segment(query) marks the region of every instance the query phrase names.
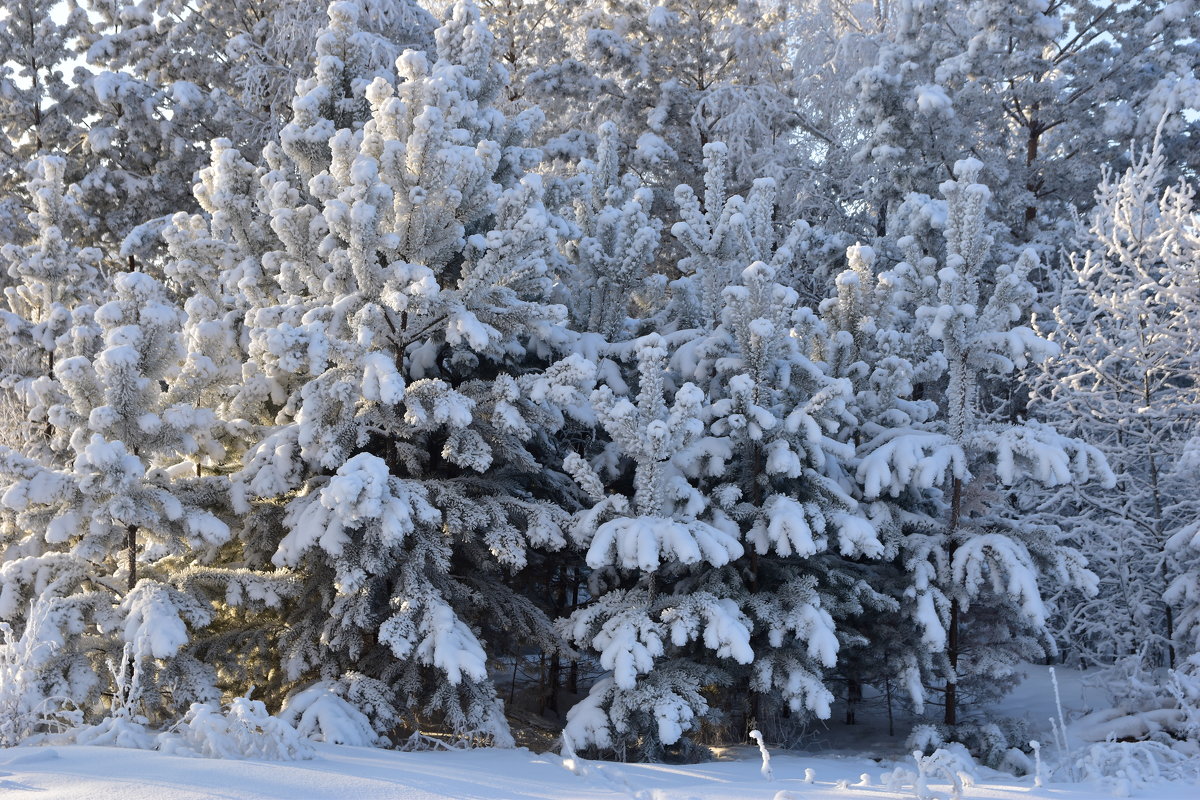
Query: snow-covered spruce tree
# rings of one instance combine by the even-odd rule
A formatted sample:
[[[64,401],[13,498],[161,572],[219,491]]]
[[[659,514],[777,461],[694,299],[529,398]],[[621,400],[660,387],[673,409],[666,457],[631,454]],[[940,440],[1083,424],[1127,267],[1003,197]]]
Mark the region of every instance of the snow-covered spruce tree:
[[[1063,352],[1045,366],[1034,408],[1064,430],[1087,439],[1104,452],[1118,479],[1113,493],[1059,491],[1046,497],[1042,505],[1058,516],[1079,543],[1087,542],[1092,569],[1100,576],[1102,592],[1094,598],[1081,598],[1065,633],[1074,650],[1102,663],[1139,653],[1154,667],[1171,663],[1175,609],[1163,594],[1178,572],[1175,558],[1164,547],[1172,532],[1198,515],[1194,483],[1176,470],[1176,462],[1200,421],[1200,390],[1194,382],[1200,345],[1200,299],[1195,291],[1200,272],[1200,239],[1195,232],[1195,188],[1185,183],[1166,185],[1167,166],[1162,139],[1157,136],[1151,149],[1132,155],[1132,166],[1121,174],[1105,171],[1085,230],[1081,224],[1074,252],[1066,257],[1052,319],[1043,324]]]
[[[602,591],[593,604],[574,615],[569,629],[576,643],[600,649],[602,666],[614,671],[570,717],[566,733],[572,739],[623,752],[640,738],[641,756],[653,758],[708,716],[740,723],[780,712],[828,716],[831,699],[821,674],[834,663],[838,645],[830,598],[868,590],[839,574],[841,555],[812,557],[830,547],[854,558],[879,546],[869,525],[855,515],[857,504],[838,487],[839,478],[849,484],[836,456],[853,452],[828,438],[843,420],[845,393],[806,357],[818,321],[801,307],[797,293],[776,281],[776,271],[789,276],[806,226],[780,231],[774,222],[775,192],[771,179],[756,181],[748,197],[728,194],[728,151],[718,143],[707,146],[705,206],[686,185],[677,190],[682,219],[672,230],[689,254],[680,265],[685,277],[671,284],[672,302],[655,320],[680,345],[670,360],[670,375],[698,382],[681,386],[669,413],[663,399],[665,339],[638,339],[638,404],[613,399],[626,383],[616,376],[595,398],[611,443],[589,460],[572,459],[573,469],[597,505],[582,514],[578,533],[589,548],[593,592]],[[646,565],[619,554],[635,540],[619,531],[658,529],[663,537],[687,524],[729,532],[738,553],[677,553]],[[690,628],[665,645],[658,638],[673,619],[689,620],[696,595],[736,613],[730,635],[745,636],[753,664],[739,648],[727,648],[721,635]],[[684,669],[717,677],[731,689],[690,696],[664,681]],[[646,652],[633,655],[644,665],[632,671],[616,669],[628,636],[616,630],[626,626],[644,633]],[[668,477],[676,497],[651,501],[655,473]],[[633,502],[619,492],[632,471],[635,487],[648,486]],[[689,414],[701,417],[693,432],[682,426]],[[667,446],[658,441],[673,426],[680,426]],[[614,558],[602,533],[620,543]],[[601,474],[611,481],[616,493],[605,494]],[[767,259],[747,268],[745,259]],[[636,677],[654,665],[650,678]],[[620,413],[602,411],[615,403]]]
[[[103,714],[102,696],[112,697],[114,673],[132,669],[133,678],[111,705],[163,719],[179,716],[190,702],[216,699],[215,672],[188,652],[190,632],[208,624],[213,613],[206,599],[180,590],[176,581],[189,563],[214,557],[231,532],[213,510],[229,507],[228,481],[218,477],[197,477],[197,464],[218,462],[224,453],[214,437],[214,414],[196,406],[196,388],[209,378],[203,354],[185,354],[179,332],[180,315],[153,277],[139,273],[123,273],[113,279],[113,297],[67,332],[77,353],[56,361],[57,400],[47,412],[56,447],[69,448],[74,462],[55,470],[10,450],[3,451],[4,564],[0,569],[0,616],[24,628],[32,600],[50,607],[43,634],[55,647],[35,676],[47,697],[69,698],[90,716]]]
[[[846,407],[853,422],[841,426],[835,437],[855,449],[855,461],[878,438],[896,429],[921,426],[937,415],[938,405],[930,399],[915,397],[915,387],[936,381],[945,366],[940,353],[929,351],[912,325],[913,310],[903,290],[904,282],[894,271],[878,271],[876,250],[859,244],[846,250],[847,268],[835,279],[835,294],[819,307],[825,326],[818,341],[822,360],[830,376],[849,382],[851,395]],[[934,674],[933,659],[925,636],[912,636],[913,607],[912,579],[904,555],[906,537],[928,535],[943,528],[940,499],[914,486],[896,496],[865,499],[859,482],[847,488],[875,527],[883,551],[870,564],[857,567],[872,592],[863,594],[861,608],[838,620],[838,630],[845,643],[839,655],[839,670],[846,680],[847,722],[855,722],[855,698],[864,683],[884,690],[888,703],[890,729],[894,731],[893,702],[905,701],[922,714],[925,694],[921,682]]]
[[[742,272],[741,281],[725,289],[721,323],[695,352],[700,359],[696,374],[708,391],[711,440],[706,446],[723,455],[727,463],[696,464],[692,470],[711,476],[711,493],[724,512],[738,522],[748,553],[729,567],[705,579],[733,596],[753,621],[754,664],[746,675],[750,691],[748,716],[775,737],[786,738],[781,718],[791,716],[793,723],[830,716],[830,675],[842,642],[856,639],[842,630],[843,620],[865,613],[864,605],[887,608],[891,605],[871,588],[866,563],[883,553],[882,544],[851,493],[854,448],[834,435],[855,421],[847,413],[849,381],[833,379],[810,357],[822,335],[820,320],[799,302],[797,292],[776,282],[774,268],[757,261]]]
[[[750,700],[750,707],[734,709],[767,725],[779,710],[828,716],[830,696],[821,674],[834,665],[838,644],[834,615],[855,611],[871,592],[844,562],[879,553],[879,542],[845,489],[853,485],[845,469],[854,449],[832,436],[851,421],[846,412],[848,382],[831,381],[809,357],[821,337],[820,322],[788,284],[800,281],[798,261],[808,228],[802,222],[783,229],[775,222],[776,196],[773,179],[756,180],[747,197],[726,195],[727,150],[709,144],[704,208],[687,186],[676,191],[682,218],[672,229],[689,254],[680,265],[686,276],[672,284],[674,311],[700,325],[674,359],[680,373],[702,385],[711,404],[706,415],[712,433],[701,449],[713,448],[689,470],[737,523],[748,550],[746,557],[706,578],[731,597],[753,618],[755,663],[734,693],[737,706]]]
[[[1026,277],[1038,262],[1032,251],[1025,251],[1014,265],[997,265],[988,257],[993,238],[986,232],[987,187],[977,182],[982,164],[972,158],[955,163],[956,180],[941,184],[944,197],[944,251],[935,256],[921,253],[912,237],[900,242],[909,257],[893,270],[914,307],[914,331],[944,367],[940,381],[923,385],[938,405],[937,414],[917,424],[890,428],[863,445],[857,476],[865,500],[922,489],[941,500],[945,523],[941,530],[907,535],[902,556],[913,581],[911,611],[930,649],[945,656],[939,668],[945,683],[945,725],[959,724],[959,684],[977,690],[982,682],[1001,688],[1015,661],[1044,654],[1055,647],[1046,629],[1048,611],[1043,600],[1043,583],[1094,582],[1081,554],[1041,527],[1027,523],[1007,501],[1013,486],[1025,481],[1051,486],[1097,478],[1111,485],[1112,476],[1098,450],[1060,434],[1041,422],[999,420],[984,389],[990,376],[1008,376],[1058,349],[1022,323],[1037,293]]]
[[[299,83],[294,115],[251,182],[246,163],[225,146],[204,178],[203,202],[213,209],[210,228],[182,217],[190,232],[176,243],[182,253],[209,237],[224,279],[245,292],[244,320],[249,356],[229,409],[259,434],[235,479],[251,510],[239,539],[246,569],[213,570],[196,580],[229,587],[229,603],[248,611],[281,605],[260,619],[268,642],[254,669],[280,691],[316,680],[334,681],[353,703],[353,683],[373,687],[362,704],[380,733],[394,729],[402,713],[407,731],[438,724],[459,737],[512,742],[487,669],[488,652],[528,644],[552,653],[561,644],[546,615],[514,588],[509,576],[527,563],[531,548],[561,548],[568,519],[555,502],[563,483],[539,465],[561,460],[553,434],[564,426],[564,411],[585,408],[593,367],[577,356],[550,363],[555,348],[567,342],[564,307],[548,302],[558,234],[566,225],[545,211],[539,176],[524,173],[538,158],[523,142],[537,123],[536,112],[508,120],[492,106],[506,78],[492,57],[493,41],[473,4],[458,4],[437,33],[437,61],[410,49],[397,60],[398,81],[355,72],[366,63],[356,4],[339,2],[329,6],[329,24],[318,38],[315,76]]]
[[[736,524],[715,508],[686,476],[675,458],[687,452],[703,437],[703,391],[686,382],[672,394],[667,386],[668,352],[662,337],[652,334],[636,341],[637,395],[632,399],[603,386],[592,394],[592,404],[612,445],[590,462],[577,454],[568,455],[564,466],[593,500],[594,506],[578,514],[571,537],[586,548],[591,601],[562,624],[571,642],[598,653],[601,666],[609,671],[569,713],[564,733],[573,744],[655,760],[665,747],[678,744],[710,711],[703,687],[730,682],[728,670],[693,657],[693,650],[708,649],[725,665],[751,663],[750,620],[734,601],[694,582],[691,577],[727,564],[743,555]],[[611,478],[607,488],[596,467]]]

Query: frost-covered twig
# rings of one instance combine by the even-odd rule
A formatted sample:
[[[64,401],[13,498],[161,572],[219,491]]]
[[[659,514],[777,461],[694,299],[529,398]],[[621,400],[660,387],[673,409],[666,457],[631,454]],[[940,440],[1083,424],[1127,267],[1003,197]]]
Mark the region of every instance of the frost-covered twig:
[[[770,755],[765,745],[761,732],[756,729],[749,732],[749,736],[757,743],[762,760],[760,771],[766,781],[773,781],[773,772],[770,763]]]
[[[1069,745],[1065,720],[1055,668],[1051,665],[1049,672],[1054,692],[1056,707],[1058,718],[1056,724],[1051,720],[1057,743],[1062,757],[1067,767],[1069,777],[1072,782],[1076,781],[1074,764]]]

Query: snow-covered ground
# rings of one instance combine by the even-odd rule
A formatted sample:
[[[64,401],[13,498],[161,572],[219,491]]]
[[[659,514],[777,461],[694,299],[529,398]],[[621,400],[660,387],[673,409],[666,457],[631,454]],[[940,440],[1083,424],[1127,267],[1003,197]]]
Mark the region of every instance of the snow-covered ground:
[[[274,798],[293,800],[550,800],[620,798],[640,800],[835,800],[913,797],[911,790],[892,792],[882,787],[881,775],[892,767],[866,759],[777,755],[771,761],[775,779],[768,783],[760,774],[760,763],[753,748],[737,749],[728,760],[694,765],[584,763],[575,774],[556,755],[537,755],[524,750],[409,753],[318,744],[315,760],[285,763],[187,758],[153,752],[104,747],[22,747],[0,752],[0,797],[24,796],[73,800],[197,800],[204,798],[255,800]],[[963,794],[965,798],[1083,799],[1111,796],[1109,789],[1092,784],[1053,784],[1035,790],[1032,778],[1020,779],[989,772]],[[1137,794],[1158,800],[1196,800],[1197,787],[1156,785]],[[933,788],[944,798],[949,789],[934,782]],[[813,783],[803,781],[808,768],[814,771]],[[858,785],[864,773],[873,785]]]
[[[773,753],[771,782],[762,777],[759,754],[753,746],[725,749],[717,761],[695,765],[626,764],[564,759],[554,754],[537,754],[524,750],[489,750],[411,753],[318,744],[315,759],[288,763],[180,757],[152,751],[82,746],[19,747],[0,751],[0,798],[21,796],[87,800],[198,800],[203,797],[236,800],[352,798],[356,800],[549,800],[625,798],[636,800],[848,800],[852,798],[912,798],[911,782],[896,792],[885,788],[888,773],[898,766],[911,770],[915,763],[903,757],[903,737],[880,736],[875,722],[850,728],[833,722],[817,753]],[[1009,798],[1025,800],[1081,800],[1113,796],[1113,784],[1054,782],[1035,788],[1033,776],[1020,778],[979,767],[963,798]],[[1045,730],[1055,706],[1047,668],[1030,666],[1028,679],[996,712],[1027,720],[1032,730]],[[1060,670],[1060,690],[1068,718],[1095,708],[1104,698],[1088,692],[1078,673]],[[1134,788],[1133,795],[1155,800],[1195,800],[1200,794],[1196,784],[1156,784]],[[934,779],[931,787],[940,799],[949,796],[949,786]]]

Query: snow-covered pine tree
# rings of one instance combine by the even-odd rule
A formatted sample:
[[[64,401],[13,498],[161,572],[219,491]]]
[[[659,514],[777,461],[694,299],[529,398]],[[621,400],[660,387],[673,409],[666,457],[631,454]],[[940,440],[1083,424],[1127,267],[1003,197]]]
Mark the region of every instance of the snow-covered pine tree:
[[[563,300],[570,310],[572,329],[589,334],[599,334],[608,344],[623,341],[631,337],[630,320],[646,317],[659,310],[664,300],[662,276],[653,274],[655,256],[659,245],[662,222],[652,214],[653,198],[651,192],[634,173],[621,173],[619,132],[615,123],[605,122],[599,128],[595,160],[582,160],[570,185],[575,223],[578,227],[578,242],[572,242],[569,251],[570,258],[561,278],[566,294]]]
[[[1131,155],[1132,165],[1121,174],[1105,169],[1092,213],[1077,233],[1075,251],[1066,257],[1051,319],[1043,323],[1062,355],[1046,363],[1033,407],[1065,431],[1086,438],[1104,452],[1118,479],[1115,493],[1059,491],[1041,502],[1081,543],[1087,541],[1093,570],[1100,576],[1102,592],[1094,598],[1080,598],[1065,635],[1076,652],[1105,663],[1137,653],[1152,667],[1173,661],[1174,613],[1165,589],[1179,573],[1176,557],[1165,550],[1168,536],[1198,515],[1194,482],[1177,470],[1177,462],[1200,422],[1200,390],[1189,376],[1196,373],[1200,334],[1200,301],[1195,290],[1200,273],[1200,240],[1194,231],[1195,187],[1186,183],[1168,184],[1163,138],[1156,137],[1150,149]]]
[[[540,177],[527,173],[539,156],[523,143],[539,121],[535,111],[507,120],[494,106],[506,76],[492,57],[493,40],[472,4],[457,4],[436,34],[437,61],[411,49],[397,59],[398,81],[374,74],[359,31],[360,6],[336,1],[318,41],[314,77],[299,82],[292,120],[265,150],[267,163],[250,181],[246,163],[228,148],[205,175],[204,202],[214,208],[209,230],[190,220],[191,242],[209,235],[231,282],[245,291],[248,352],[237,407],[259,435],[236,479],[252,509],[240,540],[249,570],[211,571],[203,580],[229,586],[230,603],[252,609],[282,602],[286,626],[272,628],[270,615],[262,617],[278,660],[260,668],[282,689],[321,679],[340,683],[349,698],[352,682],[370,681],[372,719],[380,733],[395,727],[402,712],[408,731],[435,723],[462,737],[512,742],[487,668],[488,651],[524,642],[551,652],[562,645],[545,614],[519,593],[508,577],[526,564],[531,548],[561,548],[568,517],[558,507],[554,473],[541,473],[559,446],[552,437],[575,406],[583,416],[594,367],[576,355],[551,364],[554,349],[566,343],[565,308],[549,302],[558,235],[567,226],[544,210]]]
[[[85,0],[92,22],[88,38],[88,62],[98,71],[143,80],[165,95],[159,99],[195,141],[227,138],[252,159],[288,119],[296,81],[312,74],[315,40],[327,21],[323,4],[268,0],[251,5],[233,0]],[[431,50],[434,19],[413,0],[354,0],[362,18],[357,45],[371,62],[373,70],[390,73],[396,57],[406,48]]]
[[[1037,294],[1026,276],[1038,263],[1033,251],[1025,251],[1014,265],[997,265],[988,255],[993,241],[987,230],[986,208],[991,192],[977,181],[983,164],[970,158],[955,163],[956,180],[941,184],[945,207],[931,210],[930,218],[941,218],[944,250],[936,256],[921,252],[912,236],[899,242],[908,258],[893,269],[913,309],[914,331],[944,367],[938,381],[923,384],[938,406],[937,413],[922,423],[890,428],[864,444],[857,472],[865,500],[922,489],[941,501],[945,521],[943,530],[907,535],[902,554],[912,580],[911,612],[931,650],[945,655],[940,667],[945,683],[945,725],[959,724],[959,686],[986,680],[993,686],[1002,686],[1016,660],[1040,655],[1055,648],[1046,628],[1048,611],[1043,599],[1043,582],[1085,583],[1096,579],[1084,569],[1084,557],[1039,526],[1028,524],[1006,500],[1015,484],[1025,481],[1051,486],[1097,478],[1111,486],[1113,479],[1100,451],[1036,421],[999,420],[982,388],[990,376],[1008,376],[1058,349],[1022,322]]]
[[[82,99],[64,74],[67,65],[76,54],[76,40],[87,28],[86,12],[76,3],[53,0],[14,0],[6,3],[0,18],[0,242],[22,243],[36,232],[27,223],[28,206],[21,189],[27,177],[25,168],[41,155],[65,153],[76,143],[84,111]],[[65,14],[51,14],[61,8]]]
[[[90,314],[77,315],[73,328],[60,337],[53,402],[47,414],[56,448],[69,449],[74,461],[56,470],[7,449],[3,453],[4,563],[0,570],[0,616],[23,627],[33,600],[50,609],[41,627],[53,650],[36,675],[47,697],[69,698],[90,716],[103,714],[102,695],[113,696],[112,680],[118,672],[132,670],[133,678],[114,705],[167,720],[179,716],[190,702],[217,699],[216,672],[189,653],[190,633],[209,624],[213,611],[206,599],[180,589],[181,574],[192,561],[213,558],[231,531],[217,513],[230,505],[227,479],[197,476],[197,464],[219,462],[224,452],[214,437],[215,415],[195,405],[198,387],[210,377],[205,356],[183,352],[179,313],[156,280],[142,273],[123,273],[113,279],[113,297]],[[75,354],[62,359],[62,339],[69,339]]]
[[[546,97],[539,97],[536,102],[529,96],[528,87],[530,76],[559,64],[569,52],[568,36],[573,28],[573,22],[581,8],[580,0],[484,0],[478,4],[488,26],[496,38],[496,58],[511,76],[503,99],[508,103],[502,106],[507,114],[535,105],[545,106]],[[573,138],[581,135],[583,131],[576,131]],[[583,65],[576,65],[576,70],[583,69]]]
[[[183,109],[172,107],[168,89],[124,72],[81,68],[76,71],[73,93],[86,103],[87,112],[80,124],[80,142],[73,155],[76,201],[85,213],[84,235],[105,253],[108,271],[136,269],[157,257],[157,241],[148,234],[161,228],[165,215],[191,205],[187,190],[203,156],[195,131]]]
[[[851,395],[846,407],[853,422],[838,429],[837,439],[854,448],[856,461],[866,445],[896,429],[923,425],[937,414],[938,407],[931,399],[917,399],[913,390],[920,384],[935,382],[944,367],[940,355],[924,348],[912,325],[912,307],[902,289],[903,282],[894,271],[878,271],[876,249],[857,244],[846,251],[847,268],[835,280],[835,294],[819,307],[825,326],[819,339],[820,353],[829,375],[849,382]],[[861,606],[837,621],[844,643],[838,663],[847,685],[847,722],[855,722],[855,685],[867,684],[884,689],[889,705],[889,725],[893,725],[893,698],[909,703],[922,714],[925,694],[921,680],[935,674],[926,636],[912,636],[912,579],[903,556],[905,537],[927,535],[942,528],[939,500],[914,486],[898,495],[866,500],[857,481],[848,488],[876,529],[882,548],[881,556],[858,570],[871,592],[862,594]]]
[[[1039,0],[906,0],[892,5],[882,34],[874,36],[879,48],[876,64],[858,73],[859,113],[865,136],[856,158],[871,167],[868,195],[879,231],[909,191],[936,197],[938,183],[950,176],[955,155],[971,151],[997,179],[998,215],[1017,242],[1036,241],[1068,219],[1070,207],[1090,208],[1094,175],[1102,164],[1120,162],[1125,141],[1132,135],[1148,136],[1173,94],[1194,106],[1200,85],[1196,78],[1197,15],[1173,0],[1148,0],[1127,7],[1096,1],[1049,3]],[[1168,136],[1181,165],[1186,161],[1197,122],[1175,118]]]
[[[1069,218],[1067,203],[1086,209],[1092,199],[1092,171],[1098,167],[1123,160],[1123,143],[1131,136],[1148,137],[1167,106],[1180,99],[1192,106],[1200,99],[1200,79],[1196,78],[1197,56],[1193,44],[1200,28],[1194,6],[1189,12],[1171,0],[1141,2],[1117,14],[1113,4],[1095,1],[1054,4],[1039,0],[971,0],[962,4],[969,30],[962,51],[940,65],[939,80],[953,88],[955,108],[968,114],[974,141],[996,147],[1000,152],[986,159],[1003,181],[997,188],[1001,219],[1025,241],[1035,240],[1039,229],[1054,229],[1057,220]],[[1176,116],[1162,134],[1173,155],[1193,168],[1196,123]],[[1001,113],[1008,122],[1003,139],[996,139],[994,120]]]
[[[693,340],[679,348],[678,369],[705,389],[710,405],[706,417],[712,429],[688,471],[740,527],[740,539],[747,544],[747,556],[703,579],[734,600],[752,618],[755,662],[734,694],[744,703],[747,688],[755,693],[747,712],[763,726],[783,710],[828,717],[831,698],[822,674],[834,665],[839,642],[834,616],[857,608],[870,589],[847,571],[845,561],[878,555],[882,548],[849,494],[852,447],[833,438],[839,428],[853,421],[846,413],[848,382],[832,380],[810,358],[821,336],[821,323],[788,283],[800,282],[798,261],[808,228],[802,222],[783,229],[776,222],[776,193],[773,179],[756,180],[747,197],[726,195],[727,150],[709,144],[704,208],[686,186],[676,191],[683,219],[672,228],[689,253],[681,264],[687,276],[671,285],[680,310],[700,310],[715,302],[717,318],[687,313],[701,325]]]
[[[528,72],[523,96],[541,105],[548,116],[549,153],[576,159],[582,150],[579,144],[605,121],[614,121],[630,154],[630,164],[653,188],[669,190],[681,183],[699,185],[701,150],[706,143],[725,139],[737,152],[738,181],[746,185],[756,175],[775,175],[791,156],[787,134],[796,124],[788,53],[784,27],[785,5],[747,0],[710,0],[700,3],[672,0],[656,4],[643,0],[584,0],[552,4],[551,11],[567,45],[567,58],[537,48],[531,54],[543,62]]]
[[[186,189],[198,159],[195,130],[185,125],[186,114],[164,112],[170,90],[154,75],[149,82],[122,72],[82,66],[88,45],[94,41],[93,19],[83,2],[48,2],[44,0],[15,0],[0,17],[0,153],[5,165],[0,172],[0,231],[6,241],[22,241],[34,231],[22,225],[25,216],[13,202],[20,202],[19,184],[25,177],[25,166],[38,156],[51,155],[65,159],[65,173],[82,213],[79,221],[94,245],[104,244],[111,269],[127,267],[116,263],[120,240],[147,217],[164,213],[186,197]]]
[[[72,323],[84,321],[96,308],[89,304],[102,296],[99,272],[100,252],[94,248],[81,248],[74,245],[80,214],[64,181],[66,165],[62,158],[46,156],[35,161],[26,190],[36,209],[29,216],[29,224],[36,233],[33,241],[23,246],[11,242],[0,248],[0,260],[4,261],[10,285],[4,290],[8,308],[2,315],[5,337],[3,348],[2,388],[11,417],[6,420],[5,444],[26,454],[52,458],[45,441],[47,402],[52,393],[56,355],[61,345],[70,353]]]
[[[621,396],[605,385],[592,394],[592,405],[612,444],[592,460],[570,453],[564,465],[595,504],[578,514],[571,537],[586,550],[591,601],[562,624],[571,642],[596,652],[607,673],[569,713],[564,733],[574,744],[629,755],[632,747],[643,758],[654,760],[698,726],[711,709],[701,687],[730,682],[729,670],[693,657],[694,650],[707,649],[725,665],[751,663],[750,620],[735,602],[692,579],[740,558],[744,552],[735,523],[711,505],[684,473],[679,460],[702,439],[704,392],[687,382],[671,393],[668,383],[668,350],[662,337],[653,333],[634,342],[637,367],[636,397]],[[600,472],[610,477],[607,488]]]

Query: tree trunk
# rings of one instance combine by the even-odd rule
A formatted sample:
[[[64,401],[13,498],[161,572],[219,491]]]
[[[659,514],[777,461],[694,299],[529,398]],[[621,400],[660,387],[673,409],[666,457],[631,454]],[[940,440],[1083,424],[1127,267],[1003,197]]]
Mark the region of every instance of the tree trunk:
[[[130,525],[127,530],[128,570],[128,588],[131,592],[137,583],[137,564],[136,559],[137,537],[136,532],[138,527],[134,525]]]
[[[548,675],[548,684],[546,693],[543,704],[544,708],[552,711],[559,716],[558,695],[561,671],[561,657],[557,651],[551,657]]]
[[[947,680],[945,691],[945,708],[944,723],[948,726],[957,726],[957,670],[959,650],[958,636],[959,618],[959,605],[957,599],[952,599],[951,607],[950,625],[948,635],[948,655],[951,671],[951,678]]]
[[[1038,155],[1040,143],[1040,136],[1044,132],[1041,123],[1034,117],[1028,121],[1028,136],[1026,144],[1026,154],[1025,163],[1027,171],[1027,179],[1026,188],[1031,194],[1033,199],[1025,209],[1024,216],[1024,229],[1027,234],[1030,226],[1036,219],[1037,213],[1036,198],[1041,186],[1033,174],[1034,164]],[[1033,108],[1036,113],[1037,107],[1036,103]]]
[[[887,709],[888,721],[888,733],[889,737],[894,737],[895,735],[892,697],[891,680],[891,676],[889,673],[885,679],[885,688]]]
[[[960,608],[957,598],[952,598],[948,632],[947,651],[950,669],[945,690],[945,712],[944,721],[947,726],[955,726],[957,722],[957,692],[958,678],[957,673],[960,650],[959,636],[960,618]],[[952,488],[951,513],[948,529],[949,544],[948,549],[948,558],[952,569],[956,546],[956,535],[960,520],[962,493],[962,480],[956,477],[953,481]]]
[[[845,724],[850,725],[856,724],[856,712],[857,704],[862,701],[862,684],[853,678],[847,678],[847,704],[845,720]]]

